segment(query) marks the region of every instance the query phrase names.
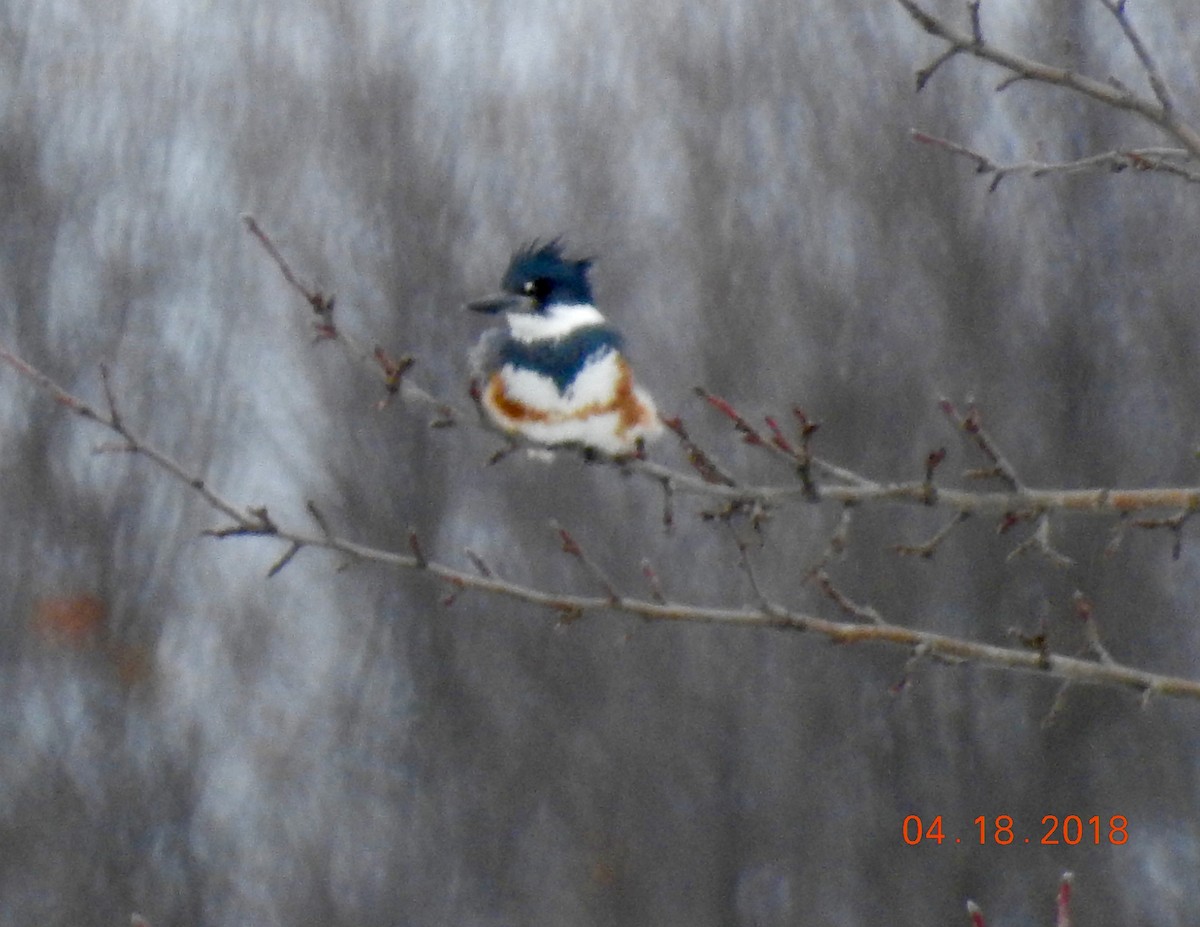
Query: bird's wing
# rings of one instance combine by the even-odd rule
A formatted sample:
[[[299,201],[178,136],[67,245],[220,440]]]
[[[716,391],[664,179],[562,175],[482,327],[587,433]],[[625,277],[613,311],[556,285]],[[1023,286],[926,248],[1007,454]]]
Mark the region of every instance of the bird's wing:
[[[469,361],[473,377],[486,378],[502,366],[502,358],[505,346],[510,337],[505,329],[501,327],[486,330],[469,353]]]

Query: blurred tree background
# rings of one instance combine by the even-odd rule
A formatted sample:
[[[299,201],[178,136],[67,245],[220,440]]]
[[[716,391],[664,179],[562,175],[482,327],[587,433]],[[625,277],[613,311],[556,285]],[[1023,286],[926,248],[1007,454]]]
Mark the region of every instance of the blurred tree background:
[[[994,93],[1004,72],[960,54],[915,94],[913,76],[942,50],[895,2],[456,0],[274,0],[271,4],[9,0],[0,14],[0,339],[75,392],[101,402],[100,364],[108,364],[125,419],[233,498],[300,522],[311,498],[340,535],[403,552],[414,528],[431,556],[469,568],[468,547],[507,577],[550,589],[595,591],[546,524],[564,524],[619,588],[641,589],[645,557],[672,598],[737,607],[754,598],[726,529],[700,517],[705,501],[679,497],[673,532],[663,530],[658,486],[574,459],[485,463],[498,442],[475,428],[428,429],[429,408],[397,402],[378,410],[379,386],[330,344],[313,343],[311,315],[237,218],[253,212],[306,280],[338,296],[340,325],[414,359],[425,387],[463,403],[468,349],[480,330],[461,304],[494,287],[513,247],[560,233],[574,250],[597,255],[596,292],[656,400],[741,475],[780,477],[692,392],[701,383],[756,418],[801,405],[820,422],[818,453],[877,480],[919,479],[929,450],[948,447],[947,475],[975,465],[936,407],[939,395],[979,404],[991,433],[1028,485],[1054,487],[1195,484],[1199,198],[1181,178],[1134,170],[1007,178],[993,193],[968,161],[910,138],[913,126],[1008,162],[1168,143],[1131,115],[1028,80]],[[104,438],[6,369],[0,375],[0,585],[0,924],[127,923],[132,911],[165,925],[955,924],[974,898],[997,924],[1049,924],[1059,875],[1074,870],[1079,923],[1189,925],[1200,908],[1196,704],[1091,688],[977,667],[908,662],[901,649],[833,646],[816,636],[593,615],[565,625],[542,609],[466,590],[445,607],[446,588],[419,576],[306,550],[270,580],[278,543],[200,537],[219,516],[143,459],[92,451]],[[869,506],[856,514],[845,556],[829,567],[841,590],[899,624],[1010,646],[1014,627],[1070,654],[1084,645],[1071,595],[1088,595],[1105,645],[1122,664],[1195,677],[1200,556],[1186,525],[1178,560],[1165,533],[1130,530],[1108,555],[1112,519],[1056,519],[1055,545],[1075,562],[1065,569],[1036,554],[1006,560],[1018,539],[982,517],[959,527],[929,561],[894,554],[944,525],[947,512]],[[1114,18],[1098,0],[983,4],[987,40],[1149,94],[1145,74]],[[801,610],[837,617],[837,608],[804,578],[839,521],[835,505],[793,505],[768,520],[753,553],[764,588]],[[1187,117],[1200,100],[1191,0],[1153,0],[1129,11]],[[1044,815],[1128,818],[1128,842],[1041,846]],[[1013,817],[1017,842],[979,846],[974,818]],[[948,840],[906,846],[902,822],[941,815]],[[930,6],[969,30],[967,9],[948,0]],[[650,458],[685,466],[669,439]]]

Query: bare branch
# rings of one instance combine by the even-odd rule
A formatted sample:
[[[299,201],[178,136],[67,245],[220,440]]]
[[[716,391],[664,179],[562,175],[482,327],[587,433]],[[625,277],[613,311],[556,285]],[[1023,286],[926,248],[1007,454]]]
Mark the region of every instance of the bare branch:
[[[880,626],[886,625],[884,619],[873,607],[861,605],[853,601],[833,583],[832,579],[824,568],[819,568],[811,574],[814,581],[822,592],[842,611],[849,616],[859,621]]]
[[[993,466],[982,475],[995,477],[1007,484],[1010,489],[1019,492],[1023,487],[1014,469],[1000,451],[982,424],[982,417],[978,409],[972,405],[965,415],[961,414],[953,403],[944,397],[938,403],[946,416],[966,438],[968,442],[978,449]]]
[[[674,482],[670,479],[665,478],[660,480],[663,494],[663,504],[662,523],[665,530],[670,533],[674,525]]]
[[[272,578],[280,572],[289,564],[294,557],[301,549],[303,545],[297,542],[293,542],[286,551],[269,569],[267,573],[267,578]]]
[[[1153,91],[1164,113],[1170,114],[1175,109],[1169,90],[1158,68],[1127,15],[1125,0],[1100,0],[1101,4],[1113,14],[1131,46],[1145,70]]]
[[[999,164],[986,155],[961,144],[913,129],[909,132],[915,141],[950,152],[974,162],[977,173],[994,175],[988,190],[994,192],[1005,177],[1023,174],[1035,178],[1058,174],[1070,174],[1098,170],[1118,172],[1130,169],[1141,172],[1153,172],[1169,174],[1191,183],[1200,183],[1200,172],[1190,170],[1178,162],[1191,160],[1189,153],[1181,148],[1148,147],[1108,151],[1069,161],[1051,162],[1036,160]]]
[[[928,648],[918,645],[906,661],[901,675],[898,680],[889,687],[890,694],[898,695],[909,687],[919,665],[928,655]]]
[[[479,554],[468,548],[463,551],[480,575],[485,578],[493,578],[496,574],[491,567]]]
[[[1093,602],[1077,590],[1073,595],[1072,600],[1076,615],[1084,625],[1085,636],[1090,650],[1101,662],[1110,665],[1117,665],[1115,660],[1101,641],[1095,620]]]
[[[1178,117],[1165,84],[1137,35],[1123,13],[1124,3],[1112,0],[1100,0],[1113,12],[1147,72],[1155,95],[1153,99],[1136,94],[1119,82],[1097,80],[1066,69],[1034,60],[998,47],[987,41],[979,24],[977,4],[971,12],[972,24],[970,32],[959,29],[925,10],[914,0],[897,0],[914,21],[926,32],[942,40],[956,53],[964,53],[1000,66],[1016,78],[1067,88],[1116,109],[1133,112],[1171,136],[1194,158],[1200,159],[1200,132]],[[931,69],[927,68],[921,72],[927,82]],[[949,59],[944,51],[937,64]],[[1009,86],[1011,78],[1000,86]]]
[[[1007,558],[1010,561],[1023,554],[1032,551],[1042,554],[1054,565],[1061,568],[1069,567],[1075,564],[1073,560],[1059,551],[1053,546],[1050,536],[1050,521],[1048,513],[1043,512],[1037,516],[1035,528],[1031,535],[1010,552]]]
[[[430,424],[434,427],[445,427],[453,424],[463,414],[452,405],[443,402],[415,383],[411,383],[405,375],[414,363],[414,359],[406,354],[395,360],[382,346],[369,347],[345,331],[334,322],[335,297],[309,287],[303,283],[266,232],[252,215],[246,214],[242,218],[247,229],[260,244],[278,268],[287,283],[305,299],[317,317],[315,327],[318,339],[338,342],[362,366],[380,379],[387,393],[377,404],[377,408],[383,408],[396,394],[435,407],[437,416]]]
[[[935,504],[967,514],[1000,514],[1017,511],[1049,511],[1110,517],[1157,510],[1200,511],[1200,486],[1138,489],[1094,488],[1067,490],[1025,488],[1010,492],[986,492],[939,488]],[[199,493],[211,507],[229,517],[240,534],[273,534],[260,518],[261,511],[251,517],[211,491],[200,476],[190,474],[181,464],[145,442],[122,424],[116,428],[110,417],[67,391],[0,343],[0,360],[50,394],[54,400],[76,414],[100,424],[121,436],[131,452],[143,455]],[[752,503],[768,506],[806,499],[803,485],[732,485],[717,483],[647,460],[624,460],[621,466],[669,487],[669,492],[707,496],[732,502]],[[854,474],[854,485],[821,485],[821,500],[846,505],[874,504],[929,505],[929,491],[926,482],[880,483]]]
[[[10,351],[4,344],[0,343],[0,359],[47,392],[61,405],[83,418],[96,422],[121,437],[128,451],[147,458],[178,481],[183,483],[199,494],[210,507],[231,519],[239,528],[252,533],[270,533],[270,521],[256,512],[241,509],[208,488],[202,478],[191,473],[172,457],[147,443],[131,431],[114,411],[104,413],[60,386],[49,377]]]
[[[842,507],[838,522],[828,541],[824,550],[812,567],[807,571],[807,576],[811,578],[822,572],[833,562],[841,557],[849,543],[849,533],[853,518],[854,506],[847,504]]]
[[[932,559],[938,547],[952,532],[956,528],[970,517],[970,513],[959,510],[948,522],[926,541],[915,545],[895,545],[892,550],[903,556],[915,556],[925,559]]]
[[[408,535],[408,541],[410,550],[414,558],[416,569],[428,569],[428,561],[425,555],[424,550],[419,537],[415,529],[410,528]]]
[[[822,569],[814,576],[824,592],[855,620],[848,622],[832,621],[778,606],[734,608],[618,597],[609,585],[607,596],[590,596],[556,593],[498,578],[479,557],[468,554],[477,572],[468,572],[414,553],[403,554],[374,548],[331,534],[322,517],[316,534],[277,524],[262,507],[238,507],[207,487],[205,481],[156,448],[137,438],[124,422],[115,422],[0,345],[0,358],[42,388],[67,409],[116,433],[173,479],[196,492],[212,508],[232,520],[231,527],[207,533],[224,538],[255,536],[277,539],[289,547],[272,569],[277,571],[302,547],[320,548],[362,560],[428,574],[459,589],[475,589],[548,609],[564,621],[595,611],[617,611],[650,620],[730,625],[747,628],[770,628],[809,632],[843,644],[870,642],[890,644],[940,660],[972,662],[992,667],[1033,673],[1071,682],[1113,686],[1200,701],[1200,681],[1168,676],[1118,664],[976,642],[891,624],[883,620],[873,609],[857,605],[839,592]],[[921,483],[916,483],[911,498],[921,499]],[[856,487],[839,487],[848,492]]]
[[[642,564],[642,573],[649,587],[652,600],[659,604],[666,604],[667,600],[665,595],[657,572],[651,563],[648,559],[643,559]]]
[[[688,462],[706,486],[718,485],[732,488],[736,486],[735,480],[726,473],[724,469],[714,462],[708,454],[692,441],[684,424],[680,418],[663,418],[663,425],[676,435],[683,449]],[[665,468],[659,468],[663,471],[658,476],[669,480],[674,488],[678,483],[674,474]],[[741,498],[743,494],[737,493],[734,498]],[[685,484],[692,481],[684,479]]]
[[[306,508],[309,513],[317,524],[325,537],[330,537],[333,533],[325,517],[313,500],[306,501]]]
[[[936,71],[944,64],[959,54],[963,50],[951,45],[935,58],[930,64],[916,72],[916,90],[922,91]]]
[[[992,465],[975,476],[1000,478],[1018,495],[1026,491],[1015,470],[982,425],[982,418],[977,408],[971,406],[965,416],[960,414],[955,406],[944,398],[939,402],[943,412],[968,438],[969,442],[975,446]],[[1036,519],[1035,530],[1008,555],[1009,561],[1031,549],[1041,553],[1057,566],[1064,567],[1072,565],[1073,561],[1055,549],[1050,541],[1050,516],[1048,511],[1035,507],[1031,509],[1020,508],[1007,510],[998,530],[1004,532],[1017,523],[1031,517]]]
[[[1015,511],[1059,511],[1109,516],[1160,510],[1200,508],[1200,487],[1127,490],[1101,488],[1077,490],[1037,490],[1026,488],[1010,493],[990,493],[938,488],[936,504],[966,514],[1002,514]],[[677,493],[705,496],[736,505],[756,504],[765,507],[799,501],[811,502],[814,487],[801,478],[800,485],[751,485],[741,484],[691,439],[681,419],[664,419],[664,424],[677,435],[694,473],[680,471],[641,457],[608,462],[658,482],[664,490],[664,522],[669,528],[674,519],[673,502]],[[814,479],[835,480],[835,484],[822,482],[816,488],[823,500],[844,504],[931,504],[930,482],[881,483],[815,456],[807,457]],[[403,378],[402,395],[433,405],[439,417],[433,424],[473,421],[482,428],[477,416],[467,415],[450,403],[431,395],[407,376]],[[324,305],[332,301],[303,286],[266,235],[252,218],[246,217],[246,224],[279,266],[286,280],[311,304]],[[766,420],[773,436],[763,442],[787,454],[808,455],[806,442],[817,426],[798,408],[794,412],[800,424],[802,452],[789,445],[781,446],[782,432],[772,420]],[[59,388],[7,350],[0,356],[27,377],[53,392]],[[503,446],[489,462],[496,463],[521,446],[515,442]],[[61,389],[55,399],[64,403]]]
[[[792,465],[800,480],[805,497],[812,501],[818,499],[818,490],[814,480],[814,471],[823,476],[848,483],[861,485],[868,481],[857,474],[816,458],[810,451],[811,440],[821,425],[810,419],[804,409],[797,406],[792,411],[799,427],[798,446],[787,438],[775,418],[765,415],[764,421],[770,433],[769,439],[728,401],[707,391],[704,387],[696,387],[694,391],[712,407],[732,421],[736,430],[747,444],[765,449]]]
[[[799,449],[793,446],[774,419],[768,417],[765,421],[772,435],[769,439],[753,425],[728,401],[707,391],[704,387],[696,387],[694,391],[712,407],[730,419],[746,444],[762,448],[785,460],[794,467],[810,497],[815,493],[810,474],[811,458],[808,451],[809,439],[820,426],[809,422],[802,410],[796,410],[801,424],[801,445]]]
[[[611,605],[619,607],[622,597],[604,572],[595,561],[590,558],[571,534],[555,521],[551,520],[550,526],[558,535],[564,552],[574,557],[581,563],[596,582],[605,592]]]
[[[972,514],[1000,515],[1016,511],[1058,511],[1065,514],[1110,516],[1158,510],[1200,509],[1200,486],[1195,487],[1048,489],[1025,487],[1020,490],[992,492],[938,487],[934,505]],[[794,485],[746,484],[731,486],[714,484],[650,461],[633,461],[629,469],[660,481],[669,480],[675,493],[692,494],[727,500],[756,500],[772,506],[804,499],[803,487]],[[821,501],[861,505],[869,504],[930,505],[928,487],[924,481],[889,483],[864,481],[861,485],[845,486],[820,485]]]
[[[947,455],[947,450],[943,447],[930,452],[926,458],[924,484],[926,491],[926,504],[931,506],[936,503],[937,490],[934,484],[934,479],[937,470],[945,460]]]
[[[1153,529],[1163,527],[1169,529],[1173,537],[1172,550],[1172,559],[1176,560],[1180,559],[1182,549],[1183,527],[1195,512],[1195,508],[1189,506],[1173,516],[1159,518],[1137,519],[1132,522],[1133,526],[1148,529]]]
[[[1044,730],[1050,729],[1058,720],[1067,705],[1067,697],[1072,687],[1072,683],[1068,681],[1062,683],[1058,688],[1050,707],[1040,722],[1040,727]]]
[[[967,5],[972,29],[971,29],[973,45],[977,47],[983,45],[984,41],[981,23],[980,12],[981,0],[968,0]]]
[[[742,538],[737,535],[736,529],[731,525],[730,530],[733,535],[735,543],[739,556],[739,565],[745,575],[757,605],[765,613],[775,613],[777,609],[770,602],[760,583],[756,570],[750,557],[750,545]]]

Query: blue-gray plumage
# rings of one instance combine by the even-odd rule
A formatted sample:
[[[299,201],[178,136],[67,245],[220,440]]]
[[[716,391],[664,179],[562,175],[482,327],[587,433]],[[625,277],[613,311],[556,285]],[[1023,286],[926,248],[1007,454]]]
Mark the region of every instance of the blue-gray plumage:
[[[610,351],[619,351],[623,340],[617,331],[605,325],[593,325],[580,328],[568,335],[554,339],[525,342],[509,337],[500,346],[498,357],[500,364],[509,364],[536,372],[553,380],[560,393],[565,392],[583,367],[591,360]]]

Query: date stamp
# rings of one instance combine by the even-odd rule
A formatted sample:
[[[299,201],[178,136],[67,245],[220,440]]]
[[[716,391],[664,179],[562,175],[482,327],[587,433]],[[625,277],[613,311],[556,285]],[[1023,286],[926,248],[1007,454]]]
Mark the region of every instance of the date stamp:
[[[1129,829],[1127,818],[1121,815],[1112,815],[1105,819],[1097,814],[1087,818],[1073,814],[1062,816],[1047,814],[1042,817],[1040,827],[1032,829],[1019,827],[1011,815],[1002,814],[990,817],[981,814],[973,820],[972,827],[959,834],[948,833],[941,814],[927,820],[918,815],[908,815],[903,819],[902,834],[905,845],[914,846],[929,842],[958,844],[995,845],[1030,844],[1047,845],[1123,845],[1128,841]]]

